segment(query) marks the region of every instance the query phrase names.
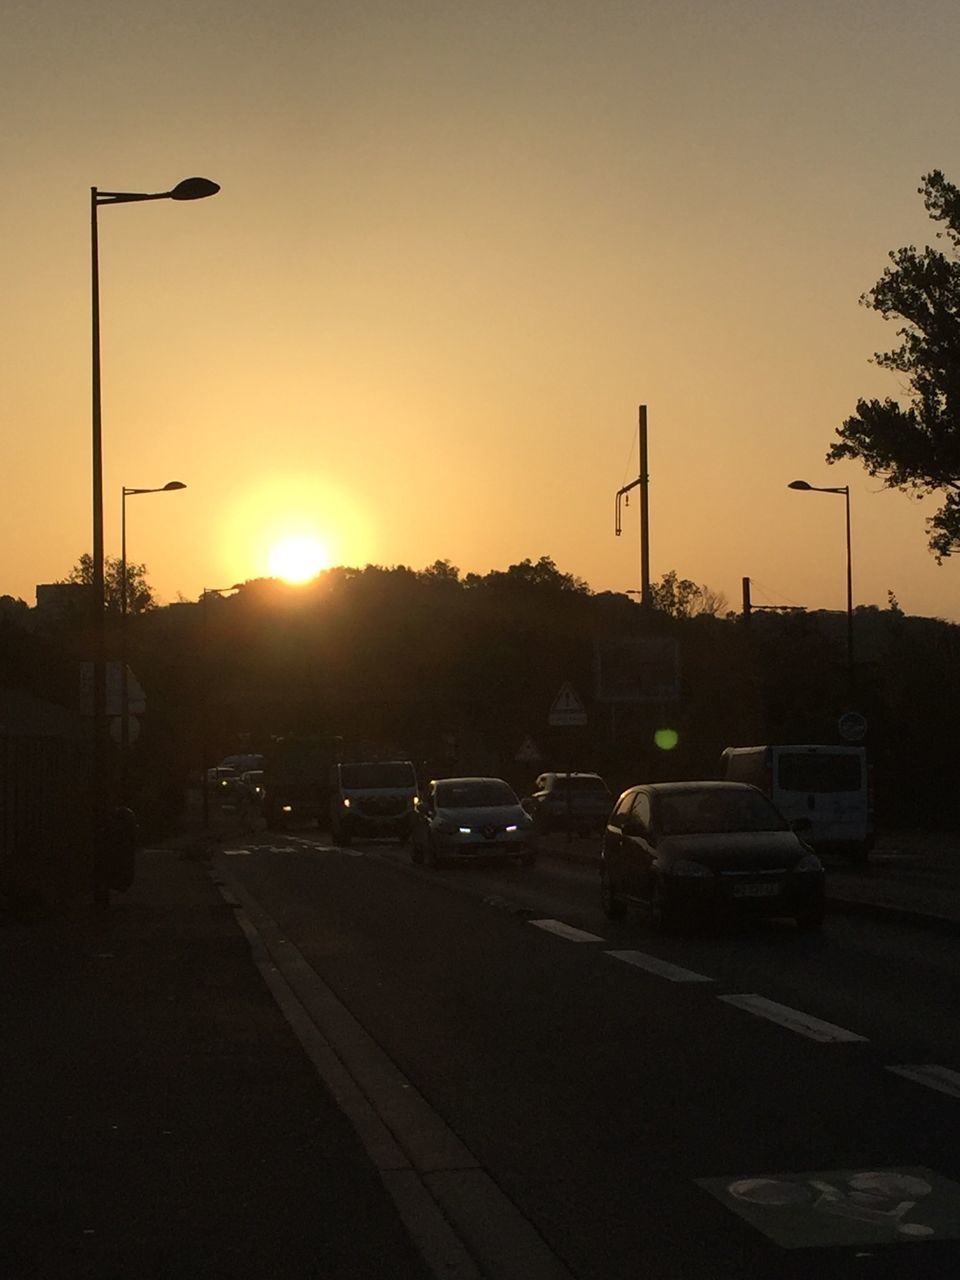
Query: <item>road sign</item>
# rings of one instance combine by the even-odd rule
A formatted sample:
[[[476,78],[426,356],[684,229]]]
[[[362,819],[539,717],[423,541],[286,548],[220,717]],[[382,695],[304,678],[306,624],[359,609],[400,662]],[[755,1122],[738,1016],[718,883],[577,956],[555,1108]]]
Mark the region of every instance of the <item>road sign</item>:
[[[119,716],[121,712],[122,692],[122,670],[120,661],[110,660],[105,663],[105,711],[108,716]],[[93,663],[88,661],[80,663],[80,683],[81,709],[83,714],[92,715],[94,711],[93,702]],[[145,694],[137,678],[128,665],[127,672],[127,708],[129,714],[143,714],[146,709]]]
[[[109,733],[113,741],[119,745],[122,740],[122,717],[118,714],[111,717],[109,724]],[[140,735],[140,720],[134,715],[128,715],[128,742],[131,746],[137,741]]]
[[[838,728],[840,735],[845,741],[860,742],[865,738],[867,729],[867,720],[861,713],[854,711],[849,711],[840,716],[838,723]]]
[[[587,724],[587,714],[584,706],[570,682],[564,682],[551,706],[548,718],[548,724],[552,726],[580,726]]]

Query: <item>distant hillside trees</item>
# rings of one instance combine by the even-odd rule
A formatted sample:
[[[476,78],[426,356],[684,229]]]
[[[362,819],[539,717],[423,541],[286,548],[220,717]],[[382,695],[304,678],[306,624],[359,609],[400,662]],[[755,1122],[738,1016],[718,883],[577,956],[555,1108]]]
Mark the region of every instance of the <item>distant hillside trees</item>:
[[[906,408],[893,398],[858,400],[856,413],[845,420],[826,456],[829,463],[849,458],[861,460],[871,476],[881,477],[885,486],[925,496],[936,493],[943,495],[943,506],[928,520],[929,544],[938,561],[960,549],[960,255],[960,191],[937,169],[924,176],[919,189],[930,217],[945,226],[936,238],[947,238],[949,252],[928,246],[921,250],[911,245],[890,252],[891,264],[860,303],[902,323],[896,332],[901,343],[890,351],[875,354],[876,364],[905,377],[910,399]]]

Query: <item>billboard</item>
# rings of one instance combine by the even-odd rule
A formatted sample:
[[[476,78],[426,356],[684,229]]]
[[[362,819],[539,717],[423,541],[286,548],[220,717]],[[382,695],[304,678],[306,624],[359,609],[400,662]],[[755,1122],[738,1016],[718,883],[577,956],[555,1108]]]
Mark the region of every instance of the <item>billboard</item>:
[[[679,655],[677,643],[673,638],[655,637],[634,637],[599,641],[595,644],[594,659],[595,694],[597,701],[609,704],[631,704],[660,703],[677,700],[680,694]]]

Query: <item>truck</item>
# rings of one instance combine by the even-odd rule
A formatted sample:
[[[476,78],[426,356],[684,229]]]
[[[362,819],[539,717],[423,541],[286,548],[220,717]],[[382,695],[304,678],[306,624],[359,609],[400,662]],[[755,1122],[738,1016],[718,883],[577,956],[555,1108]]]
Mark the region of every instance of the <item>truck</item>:
[[[334,746],[330,739],[289,736],[273,739],[263,754],[263,810],[267,826],[274,829],[281,829],[289,823],[310,821],[325,825],[328,813],[331,764],[334,758]]]

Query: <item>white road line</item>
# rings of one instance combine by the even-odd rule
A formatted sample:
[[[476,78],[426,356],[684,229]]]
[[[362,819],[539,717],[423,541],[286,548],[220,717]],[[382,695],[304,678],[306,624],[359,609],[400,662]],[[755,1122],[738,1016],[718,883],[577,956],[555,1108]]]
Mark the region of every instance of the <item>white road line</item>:
[[[574,942],[602,942],[606,940],[594,934],[580,930],[554,919],[541,919],[528,921],[534,926]]]
[[[769,1020],[807,1037],[823,1043],[833,1043],[867,1041],[865,1037],[802,1012],[783,1005],[756,994],[726,995],[718,997],[722,1001]]]
[[[900,1066],[887,1066],[886,1070],[950,1096],[960,1098],[960,1073],[935,1064]]]
[[[714,982],[712,978],[675,965],[658,957],[632,950],[618,950],[605,952],[610,956],[673,982]]]

